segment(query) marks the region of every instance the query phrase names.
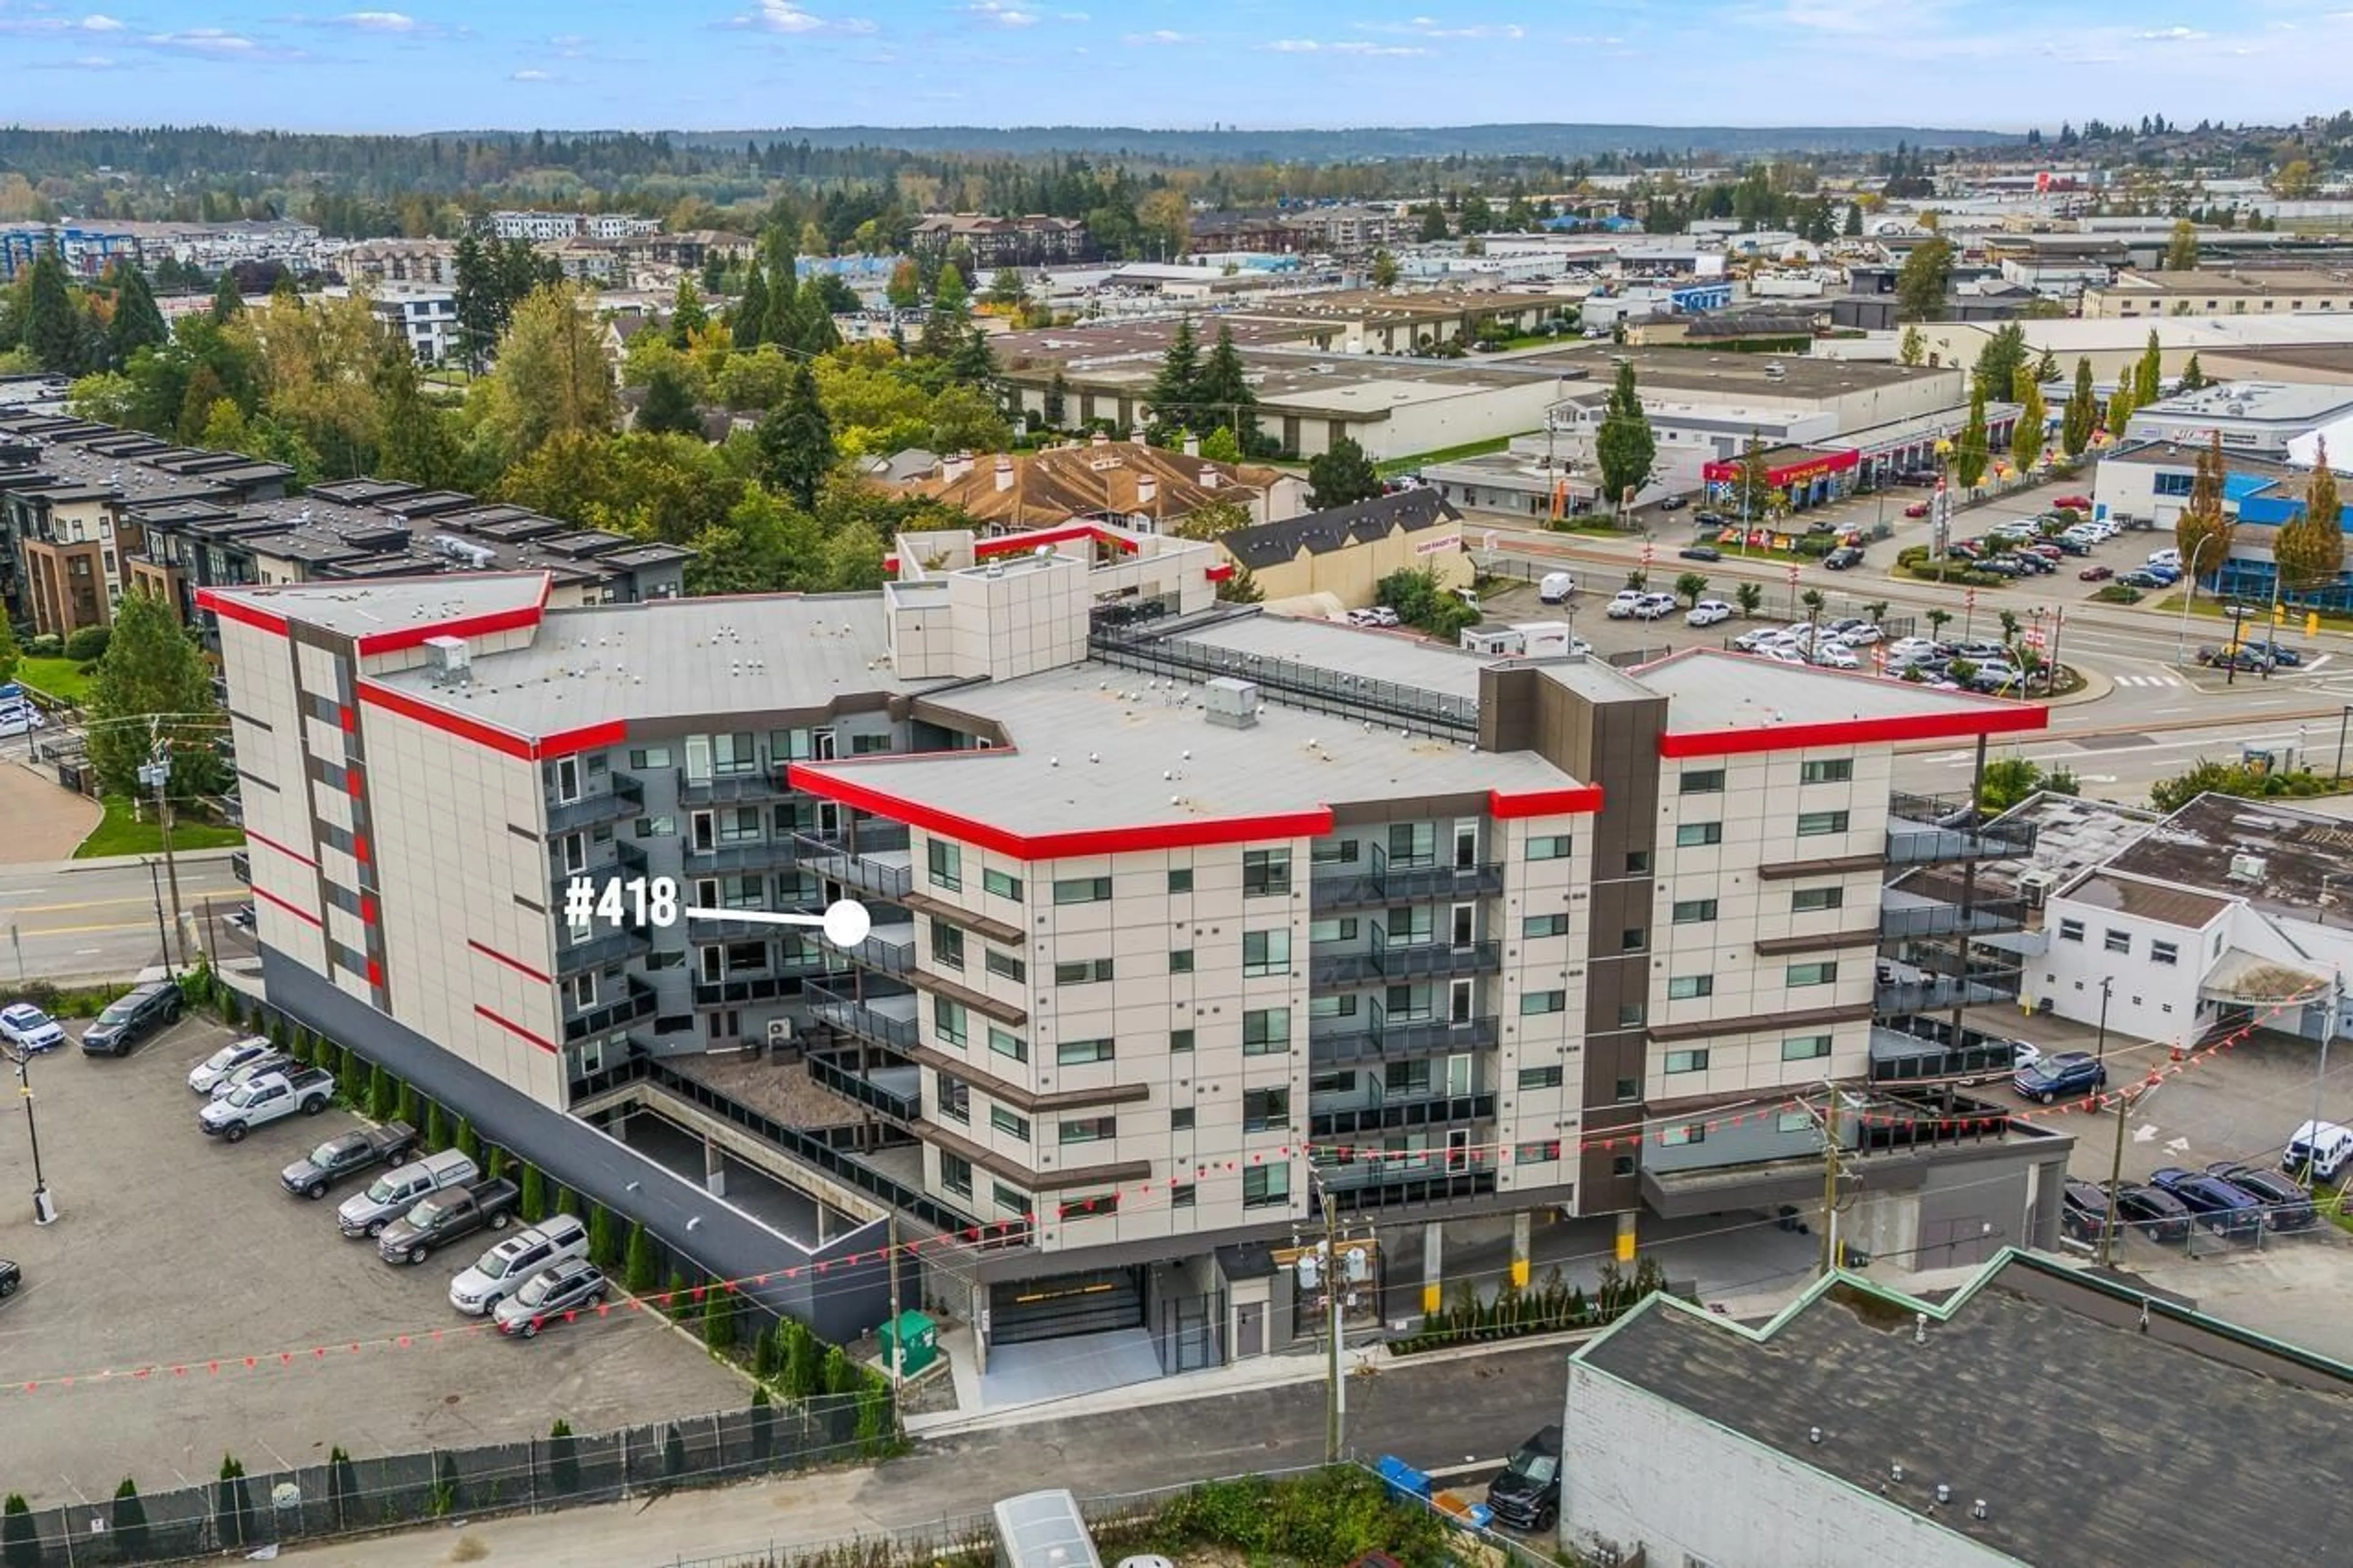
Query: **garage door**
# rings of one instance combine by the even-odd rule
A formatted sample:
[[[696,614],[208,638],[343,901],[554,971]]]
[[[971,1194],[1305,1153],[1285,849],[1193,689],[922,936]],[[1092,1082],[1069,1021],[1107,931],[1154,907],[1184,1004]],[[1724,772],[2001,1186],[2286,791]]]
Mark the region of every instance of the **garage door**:
[[[1145,1304],[1140,1277],[1134,1270],[1121,1268],[998,1284],[992,1287],[989,1342],[995,1345],[1008,1345],[1145,1326]]]

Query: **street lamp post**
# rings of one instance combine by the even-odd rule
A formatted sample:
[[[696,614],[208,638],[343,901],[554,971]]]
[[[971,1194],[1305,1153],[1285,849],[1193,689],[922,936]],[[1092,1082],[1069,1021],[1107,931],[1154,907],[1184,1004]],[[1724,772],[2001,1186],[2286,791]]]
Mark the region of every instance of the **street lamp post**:
[[[2327,1001],[2328,1012],[2323,1021],[2310,1118],[2316,1143],[2317,1125],[2321,1118],[2323,1091],[2327,1076],[2328,1053],[2337,1022],[2342,1011],[2345,993],[2343,973],[2340,969],[2334,973]],[[2317,1162],[2310,1153],[2309,1146],[2304,1173],[2307,1188],[2316,1190],[2319,1180],[2316,1173]]]
[[[2185,591],[2177,639],[2177,668],[2187,662],[2186,646],[2187,627],[2196,592],[2198,562],[2209,543],[2219,542],[2221,536],[2218,533],[2210,533],[2197,542],[2185,566]]]
[[[2101,1005],[2095,1046],[2095,1059],[2105,1063],[2105,1042],[2107,1025],[2107,1016],[2114,981],[2112,976],[2105,976],[2101,981]]]
[[[16,1063],[20,1094],[25,1107],[35,1181],[33,1194],[34,1218],[37,1226],[45,1226],[54,1223],[58,1217],[55,1201],[46,1185],[39,1148],[33,1091],[30,1087],[28,1075],[30,1052],[18,1054]]]
[[[173,973],[171,947],[169,928],[165,914],[162,885],[157,861],[149,858],[143,861],[150,872],[160,942],[162,946],[161,961],[166,968],[168,973]]]
[[[2121,1184],[2122,1150],[2126,1138],[2128,1115],[2161,1082],[2153,1069],[2148,1079],[2136,1089],[2119,1089],[2115,1096],[2116,1112],[2110,1177],[2107,1186],[2107,1200],[2102,1225],[2097,1265],[2104,1269],[2112,1265],[2118,1212],[2116,1195]]]

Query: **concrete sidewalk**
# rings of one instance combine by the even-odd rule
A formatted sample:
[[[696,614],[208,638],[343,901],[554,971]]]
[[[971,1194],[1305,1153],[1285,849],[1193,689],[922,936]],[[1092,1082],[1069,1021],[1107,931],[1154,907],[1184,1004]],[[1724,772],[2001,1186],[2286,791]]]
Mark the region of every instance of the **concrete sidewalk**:
[[[99,826],[103,815],[100,803],[60,787],[52,776],[20,762],[0,765],[0,821],[8,824],[8,831],[0,837],[0,865],[39,866],[69,860],[74,849]]]

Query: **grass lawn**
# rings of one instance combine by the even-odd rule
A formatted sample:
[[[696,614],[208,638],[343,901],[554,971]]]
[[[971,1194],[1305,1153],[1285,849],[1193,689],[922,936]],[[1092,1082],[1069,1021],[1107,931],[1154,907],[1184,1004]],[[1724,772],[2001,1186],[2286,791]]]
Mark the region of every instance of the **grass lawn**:
[[[1506,437],[1440,449],[1379,463],[1376,469],[1382,478],[1389,478],[1414,471],[1427,465],[1506,451],[1513,437]]]
[[[162,853],[161,827],[152,819],[139,820],[130,801],[121,796],[106,796],[102,821],[75,851],[75,858]],[[246,840],[240,830],[190,820],[184,816],[175,822],[173,837],[174,852],[239,846]]]
[[[62,658],[26,658],[20,659],[14,679],[17,682],[61,700],[79,705],[87,700],[90,678],[80,674],[80,662]]]

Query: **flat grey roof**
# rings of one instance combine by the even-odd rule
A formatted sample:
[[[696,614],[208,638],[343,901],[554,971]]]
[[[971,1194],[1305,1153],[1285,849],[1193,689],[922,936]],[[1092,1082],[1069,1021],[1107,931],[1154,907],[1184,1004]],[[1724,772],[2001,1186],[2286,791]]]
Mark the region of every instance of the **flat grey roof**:
[[[2353,889],[2353,832],[2340,817],[2299,809],[2284,802],[2247,799],[2209,793],[2197,797],[2108,859],[2105,868],[2179,887],[2239,897],[2263,912],[2323,921],[2332,903],[2339,907]]]
[[[540,605],[545,586],[542,574],[533,573],[423,575],[375,583],[315,583],[280,586],[248,586],[216,590],[221,596],[340,635],[358,638],[414,626],[431,626]]]
[[[1208,722],[1198,687],[1151,687],[1139,670],[1090,663],[996,685],[958,689],[937,696],[937,706],[1001,725],[1011,747],[834,763],[843,777],[898,799],[959,815],[971,814],[984,798],[990,823],[1018,835],[1037,835],[1229,820],[1314,810],[1324,806],[1499,790],[1523,794],[1571,787],[1579,782],[1528,753],[1484,753],[1467,745],[1282,707],[1271,692],[1255,725],[1237,731]]]
[[[2042,710],[2027,704],[1924,686],[1867,674],[1794,665],[1725,650],[1698,647],[1630,671],[1642,685],[1671,699],[1670,731],[1677,733],[1764,730],[1778,727],[1973,713],[2017,715],[2021,729],[2041,727]]]
[[[1170,640],[1230,651],[1241,657],[1231,673],[1249,679],[1249,659],[1288,659],[1314,667],[1475,702],[1479,695],[1481,668],[1496,660],[1425,640],[1413,634],[1348,626],[1341,623],[1261,614],[1231,619],[1178,635]]]

